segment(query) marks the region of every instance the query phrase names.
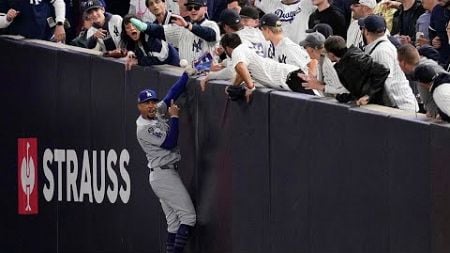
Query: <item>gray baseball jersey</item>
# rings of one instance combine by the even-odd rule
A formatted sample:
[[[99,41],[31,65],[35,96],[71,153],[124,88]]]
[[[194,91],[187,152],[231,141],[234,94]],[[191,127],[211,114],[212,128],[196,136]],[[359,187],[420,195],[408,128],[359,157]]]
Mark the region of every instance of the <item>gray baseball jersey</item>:
[[[141,116],[136,120],[137,130],[137,138],[139,143],[146,154],[148,162],[148,167],[153,168],[160,167],[169,164],[173,164],[179,161],[181,157],[178,148],[172,150],[168,150],[160,147],[164,141],[168,133],[169,129],[168,120],[164,116],[167,110],[167,105],[162,101],[158,103],[158,112],[155,118],[150,120],[145,119]]]
[[[212,42],[208,42],[195,35],[189,30],[179,26],[171,24],[167,25],[164,25],[164,29],[166,40],[175,47],[178,48],[179,52],[180,59],[186,59],[189,63],[197,59],[204,54],[208,52],[212,54],[215,48],[220,40],[220,30],[217,24],[213,21],[211,21],[206,19],[199,25],[211,28],[215,31],[216,35],[216,40]]]

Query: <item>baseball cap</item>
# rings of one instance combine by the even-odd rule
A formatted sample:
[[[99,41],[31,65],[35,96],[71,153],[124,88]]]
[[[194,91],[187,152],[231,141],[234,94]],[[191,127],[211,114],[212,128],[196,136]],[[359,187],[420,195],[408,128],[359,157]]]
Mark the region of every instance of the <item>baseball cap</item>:
[[[151,100],[155,101],[159,101],[156,91],[149,89],[145,89],[140,92],[138,96],[138,103],[142,103]]]
[[[225,24],[231,26],[229,25],[234,25],[240,23],[241,19],[241,18],[238,13],[234,10],[228,9],[224,9],[220,15],[220,17],[219,19],[221,24]]]
[[[353,0],[352,3],[353,4],[357,4],[364,5],[372,9],[374,9],[377,5],[377,4],[376,0]]]
[[[241,8],[239,15],[243,18],[249,18],[257,20],[259,19],[259,11],[255,8],[251,6],[245,6]]]
[[[281,27],[282,24],[278,16],[272,13],[270,13],[263,15],[263,16],[260,20],[260,24],[261,28],[263,26],[277,27]]]
[[[316,32],[314,33],[308,34],[304,40],[300,42],[300,46],[304,47],[304,48],[308,47],[315,48],[323,48],[325,40],[325,36],[318,32]]]
[[[366,17],[358,20],[358,23],[361,28],[365,28],[368,31],[374,33],[384,33],[386,29],[386,23],[384,18],[380,16],[376,15],[370,15]]]
[[[415,68],[414,75],[414,79],[419,82],[424,83],[431,83],[438,74],[435,68],[430,64],[420,64]]]
[[[311,33],[318,32],[322,34],[326,38],[327,38],[332,35],[333,35],[333,30],[331,26],[327,24],[323,23],[318,23],[320,24],[316,24],[312,29],[308,29],[307,28],[306,33]]]
[[[418,49],[419,55],[424,56],[429,59],[433,60],[437,62],[440,60],[440,53],[436,49],[429,45],[424,45],[419,48]]]
[[[86,2],[85,1],[83,8],[83,13],[87,13],[89,11],[93,9],[102,8],[104,7],[102,3],[98,0],[90,0]]]
[[[207,4],[206,0],[188,0],[184,5],[186,6],[193,5],[206,6]]]

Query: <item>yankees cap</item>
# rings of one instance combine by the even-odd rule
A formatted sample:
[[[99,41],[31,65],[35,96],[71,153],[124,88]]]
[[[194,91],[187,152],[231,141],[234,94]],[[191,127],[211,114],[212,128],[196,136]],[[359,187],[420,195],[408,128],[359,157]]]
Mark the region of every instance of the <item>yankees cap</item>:
[[[326,38],[327,38],[332,35],[333,35],[333,30],[331,26],[327,24],[323,23],[321,23],[314,25],[315,26],[311,29],[307,29],[306,32],[307,33],[309,34],[310,33],[318,32],[322,34]]]
[[[270,13],[263,15],[263,16],[260,20],[260,26],[263,27],[261,26],[277,27],[281,27],[282,24],[278,16],[272,13]]]
[[[415,68],[414,75],[414,79],[419,82],[424,83],[431,83],[439,74],[434,67],[430,64],[420,64]]]
[[[368,17],[362,18],[358,20],[358,23],[361,28],[365,28],[368,32],[377,33],[384,33],[386,30],[386,23],[385,19],[381,16],[375,15],[369,15]]]
[[[184,5],[186,6],[193,5],[206,6],[207,4],[206,0],[188,0]]]
[[[149,89],[145,89],[140,92],[138,96],[138,103],[142,103],[151,100],[155,101],[159,101],[156,91]]]
[[[225,24],[229,26],[234,25],[240,23],[241,19],[241,18],[237,12],[233,10],[229,9],[224,9],[220,15],[220,24]]]
[[[89,1],[82,3],[83,11],[83,13],[87,13],[89,11],[93,9],[102,8],[104,7],[102,3],[98,0],[89,0]]]
[[[300,42],[300,46],[305,47],[303,48],[309,47],[317,49],[323,48],[326,38],[325,40],[325,36],[318,32],[313,32],[315,33],[308,34],[304,40]]]
[[[239,15],[243,18],[248,18],[258,20],[259,18],[259,11],[255,8],[251,6],[245,6],[241,8]]]

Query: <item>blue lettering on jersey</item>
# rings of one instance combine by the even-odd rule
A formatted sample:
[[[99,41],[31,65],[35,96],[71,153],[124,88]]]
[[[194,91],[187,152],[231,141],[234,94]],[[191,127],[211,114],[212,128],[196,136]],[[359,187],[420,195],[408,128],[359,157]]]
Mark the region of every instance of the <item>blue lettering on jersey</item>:
[[[259,56],[264,57],[265,57],[264,48],[262,43],[255,43],[251,42],[252,45],[249,48],[253,49]]]
[[[284,22],[288,22],[292,23],[293,19],[294,21],[295,16],[301,12],[301,8],[299,5],[298,9],[290,12],[286,12],[286,14],[283,10],[279,9],[275,10],[274,13],[275,14],[280,18],[280,21]]]
[[[202,48],[202,42],[203,42],[200,38],[197,43],[194,39],[194,41],[192,45],[192,51],[197,53],[200,52],[201,52]]]
[[[275,56],[275,49],[272,43],[271,43],[268,49],[268,58],[269,58],[273,59]]]
[[[278,58],[278,62],[286,64],[286,60],[287,56],[283,54],[284,55],[280,55]]]
[[[120,35],[118,29],[118,28],[115,24],[114,27],[113,31],[117,38],[119,35]]]
[[[160,123],[156,123],[158,124],[153,125],[148,128],[148,133],[158,138],[161,138],[163,134],[163,133],[160,127]]]

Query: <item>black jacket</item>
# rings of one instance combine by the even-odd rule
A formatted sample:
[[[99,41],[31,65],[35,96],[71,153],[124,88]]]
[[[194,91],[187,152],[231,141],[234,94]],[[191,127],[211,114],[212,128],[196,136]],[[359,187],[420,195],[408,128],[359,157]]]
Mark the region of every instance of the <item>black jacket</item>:
[[[334,66],[337,72],[339,78],[344,87],[350,92],[350,96],[341,101],[337,96],[337,99],[341,102],[347,102],[351,100],[356,100],[366,95],[369,95],[369,102],[383,105],[383,101],[382,96],[384,88],[384,83],[388,76],[390,71],[382,65],[373,61],[372,57],[366,54],[358,48],[352,46]]]
[[[416,33],[416,28],[415,24],[420,15],[422,15],[425,11],[420,1],[416,1],[412,7],[409,10],[405,12],[402,4],[398,11],[394,13],[393,22],[393,27],[391,33],[392,34],[408,35],[412,41],[415,41]],[[406,13],[408,12],[409,16],[408,18]]]

